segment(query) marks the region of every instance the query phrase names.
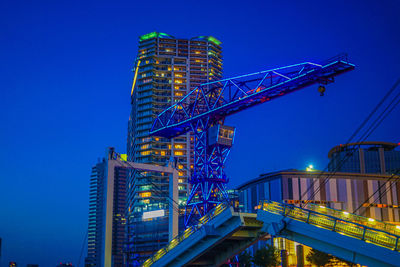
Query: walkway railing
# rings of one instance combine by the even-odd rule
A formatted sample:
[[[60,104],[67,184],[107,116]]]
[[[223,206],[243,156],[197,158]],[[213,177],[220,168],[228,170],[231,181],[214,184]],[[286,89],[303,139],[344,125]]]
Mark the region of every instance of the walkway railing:
[[[191,236],[191,235],[197,231],[205,224],[212,219],[218,215],[223,211],[229,207],[226,203],[221,203],[208,213],[199,219],[199,224],[195,225],[192,226],[188,228],[180,235],[171,240],[166,246],[159,250],[151,257],[144,262],[142,266],[145,267],[151,266],[154,263],[184,240]]]
[[[381,221],[350,213],[345,211],[328,208],[324,206],[321,206],[313,204],[308,204],[307,208],[314,211],[325,214],[330,215],[334,217],[364,225],[368,227],[385,231],[391,233],[395,235],[400,236],[400,225],[397,225]]]
[[[301,208],[288,204],[281,203],[265,200],[262,205],[263,210],[295,219],[313,225],[330,230],[334,231],[341,234],[355,238],[394,250],[399,252],[400,248],[399,240],[400,236],[398,233],[400,233],[399,229],[394,225],[368,218],[348,213],[348,212],[336,210],[320,206],[312,205],[310,209]]]

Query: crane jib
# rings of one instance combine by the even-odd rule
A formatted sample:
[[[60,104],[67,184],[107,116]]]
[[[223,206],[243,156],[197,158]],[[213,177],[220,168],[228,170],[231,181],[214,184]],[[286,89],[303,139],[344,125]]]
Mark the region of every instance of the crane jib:
[[[151,135],[172,138],[186,133],[191,130],[191,126],[197,121],[206,117],[216,122],[223,119],[228,116],[240,111],[271,100],[314,84],[327,84],[333,82],[335,77],[343,73],[354,69],[354,65],[340,58],[335,58],[323,65],[308,62],[255,73],[203,84],[190,92],[181,100],[158,115],[154,122],[150,132]]]

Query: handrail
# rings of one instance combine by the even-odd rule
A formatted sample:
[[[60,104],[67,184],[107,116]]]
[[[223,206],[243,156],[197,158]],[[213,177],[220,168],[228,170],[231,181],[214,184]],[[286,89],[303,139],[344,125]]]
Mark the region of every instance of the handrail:
[[[399,242],[400,235],[388,231],[382,228],[383,224],[387,229],[389,224],[349,213],[324,207],[316,207],[315,205],[310,209],[301,208],[296,206],[272,201],[265,200],[263,202],[262,209],[269,212],[282,215],[288,217],[313,225],[330,230],[334,231],[338,233],[365,241],[397,251],[400,251]],[[373,222],[377,222],[378,227],[372,226]],[[358,220],[352,221],[351,219],[355,218]],[[364,222],[370,222],[367,226]],[[395,229],[397,227],[393,225]]]
[[[373,219],[351,213],[344,211],[317,205],[313,204],[309,204],[309,209],[317,212],[322,213],[346,220],[347,220],[373,228],[378,229],[400,236],[400,225],[397,225]]]
[[[150,266],[175,247],[184,240],[186,239],[201,228],[202,226],[225,210],[229,207],[229,205],[225,203],[221,203],[213,209],[208,213],[199,219],[199,224],[193,225],[192,226],[188,228],[178,236],[173,239],[164,247],[159,250],[151,257],[144,262],[142,266],[146,267]]]

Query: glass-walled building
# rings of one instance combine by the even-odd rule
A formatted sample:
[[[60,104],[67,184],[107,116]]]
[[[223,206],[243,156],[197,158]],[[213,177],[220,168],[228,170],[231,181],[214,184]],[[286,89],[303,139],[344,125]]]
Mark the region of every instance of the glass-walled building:
[[[193,138],[189,133],[170,140],[165,138],[149,136],[149,131],[156,116],[164,110],[183,98],[189,92],[201,84],[222,78],[222,63],[221,42],[212,36],[201,36],[189,39],[176,38],[164,33],[153,32],[139,37],[138,53],[134,65],[134,79],[131,91],[131,103],[132,107],[128,125],[128,138],[127,143],[128,161],[164,165],[172,155],[178,160],[179,178],[179,204],[183,209],[189,192],[188,178],[193,167],[193,156],[190,152],[193,148]],[[168,239],[168,174],[145,172],[130,174],[128,180],[127,214],[128,218],[126,254],[130,266],[138,265],[167,243]],[[149,219],[143,219],[143,212],[160,211],[161,216]]]
[[[329,151],[328,156],[330,160],[328,167],[331,172],[337,171],[342,172],[371,173],[383,173],[391,174],[400,171],[400,152],[397,148],[399,144],[386,142],[374,142],[368,141],[368,142],[344,144],[342,145],[336,146]]]

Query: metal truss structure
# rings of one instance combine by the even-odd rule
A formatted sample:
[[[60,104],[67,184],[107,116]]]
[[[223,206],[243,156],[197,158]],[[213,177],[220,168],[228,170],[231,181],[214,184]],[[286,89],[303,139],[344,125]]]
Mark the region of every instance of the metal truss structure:
[[[209,145],[209,129],[222,123],[225,117],[259,104],[264,103],[314,84],[325,85],[334,82],[334,77],[354,69],[354,65],[348,62],[346,55],[341,55],[321,64],[307,62],[255,73],[230,78],[204,84],[194,89],[178,102],[158,115],[153,124],[150,134],[170,138],[176,137],[190,131],[194,132],[194,166],[190,180],[192,189],[187,201],[185,216],[185,222],[186,226],[204,215],[210,210],[222,202],[229,201],[224,185],[229,181],[223,171],[223,165],[229,153],[230,146],[221,144]]]

